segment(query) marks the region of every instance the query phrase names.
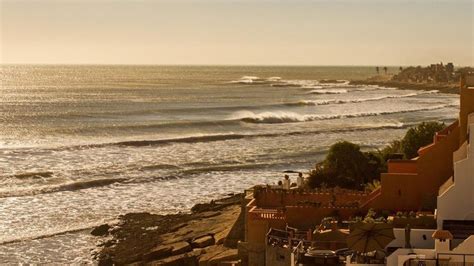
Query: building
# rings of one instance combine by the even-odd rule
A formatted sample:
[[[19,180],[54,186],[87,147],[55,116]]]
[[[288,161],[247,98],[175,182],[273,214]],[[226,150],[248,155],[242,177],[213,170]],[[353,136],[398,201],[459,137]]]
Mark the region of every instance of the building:
[[[387,259],[387,265],[407,265],[407,263],[424,263],[428,262],[445,263],[442,265],[455,265],[457,262],[460,265],[474,265],[474,148],[471,146],[474,142],[474,117],[474,75],[471,74],[462,79],[461,86],[461,108],[459,122],[460,133],[459,137],[460,143],[459,147],[453,154],[454,174],[439,189],[439,193],[437,197],[437,209],[436,213],[437,223],[437,230],[431,235],[435,242],[434,248],[428,249],[411,249],[401,248],[392,253]]]
[[[470,148],[474,140],[474,113],[474,74],[461,78],[459,119],[435,135],[432,144],[419,149],[417,157],[411,160],[389,160],[388,165],[388,172],[381,175],[381,186],[369,194],[362,192],[343,189],[332,189],[309,191],[298,188],[258,186],[246,197],[247,201],[245,212],[245,242],[240,243],[240,247],[246,250],[248,259],[244,265],[265,265],[266,256],[271,256],[272,263],[287,265],[288,261],[295,261],[293,246],[297,245],[290,240],[288,245],[269,245],[267,233],[285,231],[288,227],[297,228],[303,235],[302,243],[315,241],[312,231],[325,217],[336,217],[343,220],[365,215],[369,209],[388,212],[409,211],[420,214],[410,220],[397,219],[392,222],[396,225],[394,231],[396,238],[386,249],[392,253],[387,259],[387,265],[404,265],[405,261],[438,260],[449,258],[453,261],[463,262],[467,257],[453,254],[471,254],[474,263],[474,149]],[[411,245],[409,249],[403,247],[406,242],[404,226],[408,224],[415,225],[409,233]],[[341,232],[327,231],[327,236],[341,236]],[[341,247],[333,244],[324,248],[335,249]]]
[[[264,265],[267,233],[272,230],[277,230],[284,231],[288,228],[296,228],[300,232],[304,232],[306,241],[312,241],[312,232],[318,226],[325,217],[336,216],[343,220],[356,216],[366,214],[358,208],[363,202],[367,201],[368,193],[344,189],[337,189],[305,190],[297,188],[289,189],[277,188],[270,186],[256,186],[246,197],[247,203],[245,213],[245,242],[240,243],[241,248],[246,250],[248,254],[248,265]],[[320,237],[326,237],[325,233]]]
[[[381,186],[379,190],[374,191],[370,197],[370,201],[365,204],[370,207],[380,210],[404,210],[408,211],[427,210],[433,210],[436,206],[436,200],[440,187],[449,187],[450,180],[454,173],[453,154],[461,148],[459,155],[466,149],[461,147],[466,143],[468,132],[467,124],[471,113],[474,112],[474,90],[470,89],[463,83],[460,92],[460,107],[459,120],[450,125],[445,129],[437,133],[432,144],[422,148],[418,151],[419,156],[411,160],[390,160],[388,164],[388,172],[381,175]]]

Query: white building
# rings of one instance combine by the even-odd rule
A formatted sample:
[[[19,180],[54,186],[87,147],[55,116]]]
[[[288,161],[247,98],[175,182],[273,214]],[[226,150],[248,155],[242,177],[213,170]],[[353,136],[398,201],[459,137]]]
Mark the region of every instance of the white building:
[[[392,266],[415,265],[419,262],[423,265],[428,265],[429,260],[433,263],[436,261],[442,265],[474,265],[474,145],[474,112],[467,114],[466,128],[467,139],[453,155],[454,161],[454,176],[441,187],[437,200],[437,210],[436,214],[438,230],[433,233],[434,242],[434,248],[430,249],[412,248],[413,249],[401,248],[392,253],[387,259],[387,265]],[[461,85],[461,98],[464,92],[472,95],[474,90],[474,74],[471,74],[466,77],[464,90]],[[473,98],[469,96],[469,111],[474,103],[470,102]],[[463,98],[460,103],[463,105]],[[408,261],[413,264],[407,264]]]

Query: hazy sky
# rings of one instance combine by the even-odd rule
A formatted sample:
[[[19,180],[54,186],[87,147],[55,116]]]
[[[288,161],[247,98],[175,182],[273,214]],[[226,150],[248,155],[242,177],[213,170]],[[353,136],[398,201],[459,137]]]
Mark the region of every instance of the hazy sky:
[[[75,63],[120,64],[254,64],[277,65],[413,65],[452,61],[457,65],[474,65],[474,0],[431,1],[427,0],[411,1],[380,0],[312,1],[283,0],[277,1],[235,1],[213,0],[203,1],[101,0],[92,1],[76,0],[1,0],[1,62],[6,63]]]

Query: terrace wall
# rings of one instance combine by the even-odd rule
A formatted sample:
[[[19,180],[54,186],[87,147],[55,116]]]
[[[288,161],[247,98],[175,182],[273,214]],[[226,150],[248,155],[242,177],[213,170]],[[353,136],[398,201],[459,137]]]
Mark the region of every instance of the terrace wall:
[[[420,149],[420,156],[412,160],[399,160],[389,161],[389,172],[381,174],[381,190],[380,194],[368,207],[381,210],[404,211],[418,210],[435,206],[436,199],[440,186],[453,175],[453,152],[459,148],[459,127],[457,121],[444,130],[438,133],[434,138],[434,143]]]
[[[295,190],[262,189],[255,192],[256,205],[262,208],[277,208],[287,206],[293,206],[307,204],[320,204],[323,206],[332,206],[332,204],[339,205],[350,205],[354,206],[355,203],[360,203],[365,201],[368,194],[361,192],[342,189],[327,190],[319,192]]]

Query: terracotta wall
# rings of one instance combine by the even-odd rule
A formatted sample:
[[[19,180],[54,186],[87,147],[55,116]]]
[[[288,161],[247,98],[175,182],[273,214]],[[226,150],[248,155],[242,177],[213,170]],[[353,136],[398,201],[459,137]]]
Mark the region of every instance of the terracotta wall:
[[[337,216],[341,219],[344,220],[354,217],[359,210],[358,208],[321,208],[309,206],[286,206],[285,211],[286,220],[260,219],[254,219],[252,215],[247,215],[246,228],[246,241],[252,243],[265,243],[265,239],[266,235],[271,228],[283,230],[288,226],[300,229],[300,230],[315,229],[320,224],[322,219],[326,217]]]
[[[435,143],[424,148],[424,152],[412,163],[405,163],[389,162],[392,166],[389,165],[390,172],[381,175],[381,195],[368,206],[380,210],[389,210],[393,211],[406,210],[420,210],[423,206],[427,206],[430,202],[434,203],[440,186],[453,175],[453,152],[457,150],[459,146],[459,127],[453,124],[449,133],[446,137],[439,139]],[[416,173],[409,173],[416,168]],[[417,164],[415,168],[413,164]]]
[[[388,167],[388,173],[417,173],[417,165],[416,160],[389,160]]]
[[[431,147],[431,149],[418,159],[418,171],[420,176],[425,183],[424,185],[426,188],[422,190],[423,193],[432,195],[436,197],[440,186],[449,178],[453,176],[453,154],[459,147],[459,127],[454,127],[450,134],[445,138],[439,141]]]
[[[263,190],[256,193],[255,197],[257,206],[264,208],[277,208],[287,206],[294,206],[306,203],[320,203],[326,206],[333,202],[337,205],[348,205],[357,202],[363,202],[368,195],[366,193],[344,190],[334,190],[336,191],[318,193],[312,192],[304,192],[296,190],[285,191],[283,190]]]
[[[304,230],[309,229],[315,229],[317,225],[319,225],[322,219],[326,217],[337,216],[344,220],[355,216],[355,213],[359,210],[356,208],[320,208],[308,206],[288,206],[286,209],[286,220],[289,226]]]
[[[256,219],[248,218],[246,222],[246,241],[252,243],[256,243],[265,244],[265,239],[266,235],[271,228],[279,229],[284,230],[286,227],[286,221],[284,220],[257,219]]]

